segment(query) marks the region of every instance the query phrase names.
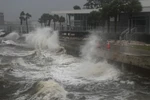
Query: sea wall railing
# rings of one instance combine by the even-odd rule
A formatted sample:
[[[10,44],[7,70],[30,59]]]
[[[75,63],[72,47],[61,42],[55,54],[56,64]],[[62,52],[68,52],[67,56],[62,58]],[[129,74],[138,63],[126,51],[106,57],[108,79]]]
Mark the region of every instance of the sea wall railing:
[[[99,26],[84,26],[80,25],[80,26],[63,25],[59,26],[61,25],[56,25],[55,30],[62,31],[68,31],[81,32],[90,31],[94,30],[104,32],[108,32],[108,29],[106,25],[105,27]],[[15,25],[2,25],[1,24],[0,29],[4,29],[5,31],[10,32],[14,31],[21,32],[21,29],[22,31],[22,33],[27,33],[27,29],[25,25],[21,26],[17,24],[18,25],[13,24]],[[111,27],[110,25],[109,32],[111,34],[116,34],[114,33],[120,34],[124,31],[127,30],[128,26],[117,26],[117,32],[115,32],[113,24]],[[147,26],[141,25],[139,26],[135,26],[136,28],[135,33],[147,33],[149,32],[149,28],[148,30]],[[35,29],[35,27],[30,25],[29,26],[29,32]],[[55,28],[53,27],[55,26],[51,25],[52,28]],[[40,25],[39,26],[40,28]],[[22,26],[22,29],[21,28]]]

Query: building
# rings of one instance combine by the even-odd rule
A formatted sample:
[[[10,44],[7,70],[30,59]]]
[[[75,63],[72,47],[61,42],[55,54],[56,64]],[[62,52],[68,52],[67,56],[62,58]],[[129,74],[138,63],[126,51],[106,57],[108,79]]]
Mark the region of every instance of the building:
[[[52,11],[51,14],[65,15],[64,16],[66,17],[66,21],[65,26],[69,27],[67,28],[65,29],[67,30],[77,30],[75,31],[79,30],[79,31],[83,30],[87,30],[88,26],[87,21],[89,19],[87,19],[90,12],[94,11],[98,11],[98,9],[84,9],[80,10],[76,10],[64,11]]]
[[[110,18],[110,25],[109,32],[107,32],[108,30],[107,20],[105,23],[105,25],[104,27],[100,26],[93,27],[89,26],[87,22],[88,22],[88,15],[93,11],[98,11],[98,9],[82,9],[80,10],[61,11],[52,11],[51,14],[65,14],[66,18],[65,28],[63,25],[63,28],[60,28],[61,33],[69,33],[79,34],[86,33],[90,30],[95,30],[95,29],[99,31],[100,30],[110,34],[106,35],[110,37],[108,38],[119,39],[127,39],[129,34],[129,19],[128,14],[122,13],[118,16],[117,23],[117,32],[115,32],[115,23],[114,18]],[[132,17],[131,38],[137,40],[142,37],[144,38],[141,40],[145,40],[145,36],[150,43],[150,39],[146,37],[150,37],[150,6],[144,6],[142,11],[138,13],[134,13],[132,16]]]
[[[0,14],[0,25],[4,25],[4,15],[1,11]]]
[[[81,28],[78,30],[89,30],[89,27],[87,23],[88,20],[87,19],[90,12],[94,11],[98,11],[98,9],[81,9],[83,10],[78,10],[62,11],[53,11],[50,13],[55,14],[65,14],[66,18],[66,26],[68,26],[72,28],[73,28],[72,31],[73,29],[77,28]],[[145,6],[144,8],[143,6],[143,11],[139,13],[135,14],[133,14],[132,21],[132,28],[135,28],[136,33],[149,34],[150,34],[150,6]],[[117,32],[120,33],[124,31],[128,28],[128,16],[127,14],[121,13],[117,21]],[[110,18],[110,32],[113,33],[114,31],[114,18]],[[107,24],[106,22],[105,27],[107,30]],[[98,25],[97,27],[99,27]]]
[[[134,13],[132,16],[132,19],[131,24],[132,22],[131,31],[131,39],[134,40],[142,41],[146,42],[150,42],[150,38],[149,40],[150,36],[150,6],[145,6],[142,11],[138,13]],[[118,39],[120,35],[121,40],[122,39],[126,39],[129,37],[127,36],[129,32],[129,27],[128,23],[129,25],[128,15],[124,13],[121,13],[117,21],[118,25],[117,23],[117,33]],[[111,25],[110,32],[113,32],[109,34],[113,37],[117,37],[115,36],[117,34],[112,34],[114,33],[114,20],[111,20]]]
[[[132,16],[132,28],[136,28],[136,33],[140,33],[144,34],[142,33],[146,34],[150,34],[150,6],[146,6],[145,8],[144,6],[142,12],[138,13],[134,13]],[[117,21],[118,21],[118,29],[121,29],[119,30],[117,31],[120,32],[128,28],[128,15],[123,13],[121,13]],[[114,20],[111,20],[111,26],[113,26]]]
[[[5,25],[4,20],[4,15],[1,11],[0,13],[0,30],[3,29],[5,29],[5,26],[4,23]]]

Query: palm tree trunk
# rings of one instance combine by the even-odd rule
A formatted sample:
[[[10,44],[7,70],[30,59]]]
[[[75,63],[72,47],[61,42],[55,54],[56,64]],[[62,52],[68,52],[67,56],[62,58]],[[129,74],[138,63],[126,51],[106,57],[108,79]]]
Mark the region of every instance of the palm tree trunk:
[[[61,21],[60,24],[60,31],[62,29],[61,25]]]
[[[114,27],[115,31],[114,29],[115,34],[115,38],[117,41],[117,16],[115,16],[115,24],[114,22],[115,26],[114,24],[115,28]]]
[[[48,22],[48,26],[50,27],[51,21],[50,19]]]
[[[44,26],[46,27],[47,26],[47,22],[45,20],[44,22]]]
[[[54,23],[54,31],[55,29],[55,21]]]
[[[117,33],[117,16],[115,16],[115,21],[114,25],[115,23],[114,27],[115,25],[114,31],[116,35]]]
[[[131,33],[132,21],[132,14],[130,14],[129,17],[129,44],[131,40]]]
[[[109,34],[110,31],[110,17],[108,15],[107,24],[107,30]]]
[[[22,24],[20,27],[20,33],[22,36]]]
[[[26,22],[27,34],[29,32],[28,29],[28,20],[26,18]]]
[[[40,23],[41,25],[42,28],[42,22]]]
[[[22,34],[22,19],[20,19],[20,34]]]

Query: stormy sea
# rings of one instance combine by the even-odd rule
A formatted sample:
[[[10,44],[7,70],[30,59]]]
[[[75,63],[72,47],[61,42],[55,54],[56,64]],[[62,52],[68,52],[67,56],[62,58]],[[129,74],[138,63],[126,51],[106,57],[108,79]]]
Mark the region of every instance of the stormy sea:
[[[58,32],[50,28],[38,28],[28,34],[25,34],[21,36],[16,32],[11,33],[4,37],[0,39],[0,100],[150,100],[150,78],[145,76],[141,76],[141,75],[130,72],[120,70],[119,68],[112,64],[111,64],[104,60],[102,61],[97,61],[95,55],[97,51],[95,42],[98,38],[97,36],[91,35],[88,39],[84,46],[81,47],[81,56],[77,57],[67,54],[65,48],[60,44]]]

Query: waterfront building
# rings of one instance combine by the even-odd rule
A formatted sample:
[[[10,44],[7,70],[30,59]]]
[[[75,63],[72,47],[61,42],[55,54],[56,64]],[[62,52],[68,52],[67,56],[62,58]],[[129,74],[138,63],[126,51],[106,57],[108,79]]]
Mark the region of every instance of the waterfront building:
[[[4,26],[5,28],[4,23],[4,13],[0,12],[0,30],[4,30]]]
[[[52,14],[64,15],[66,18],[66,22],[64,26],[68,28],[60,28],[63,29],[70,30],[79,31],[88,30],[88,26],[89,27],[87,23],[88,19],[88,14],[89,16],[90,12],[94,11],[98,11],[98,9],[84,9],[80,10],[75,10],[61,11],[51,11],[51,15]]]
[[[92,30],[94,29],[98,30],[99,28],[101,31],[102,27],[98,26],[94,27],[94,28],[89,26],[87,22],[88,22],[88,15],[93,11],[98,11],[98,9],[82,9],[80,10],[61,11],[51,11],[51,14],[64,14],[66,17],[66,23],[64,28],[60,28],[61,31],[65,31],[66,34],[66,31],[75,31],[75,32],[79,31],[79,32]],[[133,35],[134,37],[134,34],[145,34],[150,35],[150,6],[144,6],[142,11],[138,13],[134,13],[132,17],[132,33],[134,33]],[[116,35],[120,36],[119,35],[125,32],[128,33],[129,27],[128,19],[128,15],[124,13],[122,13],[118,16],[117,23],[117,32],[118,33],[114,34],[114,27],[115,29],[114,22],[114,18],[110,18],[110,27],[109,36],[116,37]],[[107,31],[107,22],[105,22],[105,27],[103,27],[103,30]]]
[[[0,14],[0,25],[4,25],[4,15],[1,11]]]
[[[61,11],[51,11],[51,14],[65,14],[66,18],[66,26],[75,27],[80,27],[82,29],[88,29],[89,25],[87,23],[88,19],[87,21],[88,16],[90,13],[90,12],[94,11],[98,11],[98,9],[82,9],[80,10]],[[142,12],[133,14],[132,19],[132,24],[133,26],[131,27],[136,27],[136,32],[139,33],[145,33],[150,34],[150,6],[146,6],[145,8],[144,6]],[[118,29],[117,31],[119,32],[119,33],[123,31],[128,28],[128,15],[123,13],[121,13],[117,21],[118,27],[117,25]],[[113,32],[114,28],[114,18],[110,18],[110,31]]]

